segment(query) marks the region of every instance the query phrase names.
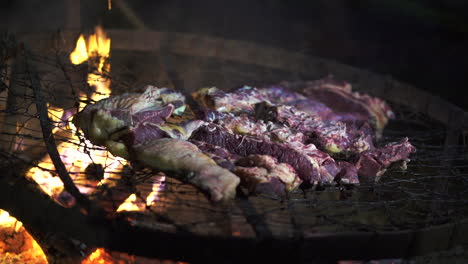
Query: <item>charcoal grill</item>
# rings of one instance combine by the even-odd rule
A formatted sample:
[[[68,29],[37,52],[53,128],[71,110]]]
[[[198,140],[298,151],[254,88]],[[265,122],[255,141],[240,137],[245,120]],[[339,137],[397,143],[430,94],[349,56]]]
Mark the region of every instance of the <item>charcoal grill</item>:
[[[383,98],[391,104],[397,115],[385,130],[382,143],[407,136],[418,149],[406,171],[395,169],[388,171],[378,184],[363,184],[352,188],[334,187],[293,193],[288,199],[280,200],[264,196],[237,197],[229,206],[213,205],[192,186],[167,178],[156,202],[143,211],[113,213],[129,194],[137,192],[141,200],[161,177],[127,168],[118,173],[120,178],[112,188],[96,187],[89,198],[94,206],[84,214],[77,208],[63,208],[42,193],[36,184],[22,176],[32,166],[37,166],[37,160],[46,154],[36,108],[31,106],[38,100],[32,90],[37,73],[40,88],[47,102],[69,108],[75,107],[77,90],[86,90],[86,67],[69,65],[64,58],[73,49],[78,33],[73,31],[22,35],[18,37],[18,42],[26,43],[26,53],[18,53],[12,71],[12,83],[0,98],[17,107],[2,109],[2,166],[4,174],[0,181],[0,206],[19,219],[50,249],[50,241],[73,241],[88,248],[99,247],[144,256],[198,262],[234,263],[272,259],[279,261],[298,261],[354,259],[407,258],[467,244],[468,220],[468,161],[466,141],[468,113],[437,97],[391,78],[323,59],[247,42],[196,35],[150,31],[109,30],[112,40],[111,71],[105,75],[112,79],[113,94],[139,90],[146,84],[174,87],[188,93],[202,87],[213,86],[225,89],[241,86],[271,84],[286,80],[299,87],[307,80],[317,79],[332,74],[337,78],[351,82],[355,90]],[[71,134],[55,132],[56,143],[69,140]],[[7,148],[20,139],[24,148],[14,151]],[[18,131],[18,123],[35,123]],[[84,140],[78,143],[83,151],[94,146],[85,146]],[[87,174],[83,168],[71,177]],[[28,61],[30,67],[25,67],[20,61]]]

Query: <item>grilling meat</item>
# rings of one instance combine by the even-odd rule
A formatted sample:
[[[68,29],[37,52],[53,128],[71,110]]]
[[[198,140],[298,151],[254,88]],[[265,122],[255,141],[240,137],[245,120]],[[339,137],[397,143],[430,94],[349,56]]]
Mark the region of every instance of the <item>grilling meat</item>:
[[[261,88],[243,87],[228,93],[213,87],[203,89],[191,95],[199,105],[195,114],[186,104],[184,96],[177,92],[166,88],[147,87],[146,92],[114,96],[88,106],[74,117],[74,122],[92,143],[106,147],[113,154],[169,174],[195,186],[207,194],[214,202],[232,198],[239,183],[253,193],[263,193],[283,197],[303,183],[305,187],[313,185],[356,184],[378,180],[389,166],[399,163],[404,164],[415,150],[406,138],[379,148],[374,145],[375,139],[379,137],[384,127],[393,114],[389,107],[380,99],[352,92],[349,84],[328,78],[299,86],[289,83]]]
[[[244,157],[251,155],[268,155],[276,158],[279,162],[290,164],[295,170],[297,174],[302,180],[312,184],[319,183],[328,183],[332,182],[337,173],[334,169],[333,165],[334,161],[329,155],[317,149],[312,145],[305,146],[299,142],[295,144],[280,143],[256,137],[231,133],[220,125],[212,124],[208,124],[199,128],[192,134],[191,139],[201,141],[227,149],[233,154]]]
[[[251,192],[255,192],[270,193],[279,196],[284,196],[291,191],[298,187],[302,181],[298,178],[294,169],[292,166],[286,163],[279,163],[276,158],[268,155],[251,155],[239,159],[236,163],[237,166],[235,170],[236,175],[238,175]]]
[[[129,155],[127,145],[140,144],[150,139],[164,137],[165,133],[157,125],[164,123],[171,115],[181,113],[185,108],[185,97],[180,94],[165,88],[161,89],[153,86],[148,86],[142,94],[134,93],[111,97],[90,105],[86,106],[84,110],[74,116],[73,123],[83,131],[86,138],[96,145],[106,146],[112,154],[129,159]]]
[[[325,119],[323,116],[316,116],[309,112],[305,112],[300,110],[294,106],[276,105],[272,105],[266,102],[263,102],[256,105],[256,109],[255,116],[260,119],[273,121],[285,124],[289,127],[304,134],[307,142],[315,144],[318,148],[322,149],[332,155],[338,154],[347,156],[360,153],[369,150],[373,149],[373,132],[366,121],[358,125],[357,123],[347,123],[339,121]]]
[[[342,121],[346,123],[360,123],[369,122],[373,127],[377,136],[380,137],[384,128],[388,122],[389,119],[393,118],[394,114],[388,105],[380,99],[356,92],[353,92],[350,84],[344,81],[339,81],[329,77],[324,79],[304,83],[306,87],[294,87],[294,84],[284,83],[284,86],[301,90],[309,99],[321,102],[332,109],[334,113],[327,117],[328,120]]]
[[[141,164],[167,172],[176,177],[197,187],[208,194],[213,201],[218,201],[227,200],[233,198],[235,194],[235,190],[241,180],[228,170],[217,165],[215,161],[208,156],[204,154],[193,144],[184,140],[168,138],[149,140],[147,143],[135,146],[135,154],[134,158]]]
[[[159,89],[150,85],[143,94],[126,94],[105,99],[91,105],[86,106],[84,110],[75,116],[73,123],[82,130],[87,138],[94,144],[104,146],[113,154],[158,170],[165,171],[185,182],[192,184],[209,195],[213,201],[228,200],[234,196],[236,188],[240,181],[238,177],[228,170],[217,165],[215,161],[203,153],[193,144],[184,140],[170,137],[185,137],[185,134],[196,128],[200,122],[196,121],[173,124],[167,122],[172,115],[180,115],[185,108],[184,103],[177,108],[173,105],[185,98],[178,93],[165,89]]]
[[[359,158],[356,164],[357,169],[362,181],[378,181],[380,177],[384,174],[387,168],[391,165],[398,162],[403,163],[399,165],[405,168],[408,156],[416,150],[413,146],[409,143],[408,138],[403,138],[400,142],[396,142],[390,143],[381,148],[366,152],[359,156]]]

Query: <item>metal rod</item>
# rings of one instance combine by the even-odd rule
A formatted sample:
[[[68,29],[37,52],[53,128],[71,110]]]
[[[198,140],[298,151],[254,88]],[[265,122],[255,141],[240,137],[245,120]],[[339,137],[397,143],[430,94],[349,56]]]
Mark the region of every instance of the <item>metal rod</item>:
[[[52,127],[48,115],[47,104],[41,89],[41,84],[37,73],[30,61],[28,52],[24,49],[25,64],[26,70],[28,73],[35,98],[35,102],[45,144],[50,157],[57,171],[59,177],[63,183],[66,191],[76,198],[78,204],[88,211],[90,204],[88,198],[81,193],[74,183],[61,159],[60,155],[57,149],[54,136],[52,132]]]

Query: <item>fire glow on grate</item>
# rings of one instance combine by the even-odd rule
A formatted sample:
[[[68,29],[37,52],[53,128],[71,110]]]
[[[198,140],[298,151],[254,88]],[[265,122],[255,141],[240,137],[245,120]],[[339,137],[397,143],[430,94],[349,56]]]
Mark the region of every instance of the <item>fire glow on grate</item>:
[[[67,127],[63,128],[69,132],[69,140],[58,145],[58,150],[64,163],[71,176],[82,193],[88,193],[94,188],[99,185],[113,183],[107,179],[119,176],[111,172],[119,172],[125,164],[125,160],[113,156],[105,150],[93,149],[89,150],[89,153],[85,153],[82,149],[79,138],[75,135],[76,129],[71,122],[66,122]],[[110,70],[110,64],[106,63],[110,53],[110,40],[103,31],[101,27],[96,27],[96,33],[89,37],[87,44],[83,35],[79,37],[75,50],[70,54],[70,59],[73,64],[80,64],[88,60],[97,63],[95,72],[89,73],[87,82],[91,86],[95,87],[95,93],[92,94],[89,99],[96,101],[106,98],[110,95],[110,79],[104,77],[103,75]],[[58,199],[64,190],[63,184],[59,178],[51,174],[54,169],[51,159],[47,155],[38,165],[30,170],[27,175],[36,181],[42,188],[45,192],[56,199]],[[105,170],[102,181],[90,181],[83,177],[83,170],[94,163],[102,165]],[[65,113],[65,109],[53,108],[49,108],[49,115],[53,122],[58,123],[62,121]],[[81,94],[80,98],[86,99],[86,95]],[[82,109],[85,105],[81,102],[79,108]]]
[[[49,116],[52,122],[57,125],[52,132],[66,134],[68,139],[57,146],[61,158],[74,182],[80,191],[85,194],[89,194],[98,186],[105,184],[110,187],[119,179],[121,171],[127,162],[123,159],[115,156],[102,149],[88,149],[83,152],[83,143],[76,134],[76,128],[70,121],[70,115],[67,110],[49,105]],[[89,36],[87,40],[83,34],[78,38],[75,49],[70,55],[69,59],[73,64],[77,65],[87,62],[91,69],[87,77],[87,82],[90,87],[94,87],[95,91],[88,97],[84,94],[79,95],[80,100],[79,111],[85,106],[84,100],[98,101],[110,96],[111,92],[110,86],[111,80],[105,76],[110,70],[111,65],[108,61],[110,54],[111,40],[100,26],[95,28],[95,33]],[[0,236],[11,234],[9,238],[15,240],[11,244],[16,246],[10,246],[6,243],[0,242],[0,262],[5,261],[13,263],[35,263],[40,264],[47,263],[47,259],[44,253],[36,241],[24,228],[21,223],[9,215],[6,211],[0,210]],[[67,194],[60,178],[55,175],[55,168],[50,157],[47,155],[36,165],[27,172],[27,176],[35,180],[43,190],[57,202],[66,207],[74,206],[74,198]],[[148,196],[145,203],[132,194],[118,207],[117,211],[142,211],[156,200],[160,184],[154,184],[152,191]],[[99,263],[104,264],[121,262],[117,261],[104,249],[98,248],[82,261],[83,264]],[[102,180],[90,179],[86,176],[85,169],[95,164],[100,164],[103,169]],[[133,263],[133,257],[128,255],[125,258],[126,263]],[[84,145],[91,145],[88,141]]]

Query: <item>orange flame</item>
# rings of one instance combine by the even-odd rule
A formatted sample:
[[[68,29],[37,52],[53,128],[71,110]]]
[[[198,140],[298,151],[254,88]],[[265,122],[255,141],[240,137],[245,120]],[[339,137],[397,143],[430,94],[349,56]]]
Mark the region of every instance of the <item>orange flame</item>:
[[[118,212],[125,211],[141,211],[145,209],[145,206],[142,200],[137,198],[136,194],[131,194],[118,208],[116,211]]]
[[[75,135],[76,129],[70,121],[66,129],[69,131],[70,138],[65,142],[61,143],[58,147],[59,152],[72,178],[82,193],[89,193],[96,185],[103,184],[113,185],[111,184],[116,181],[106,180],[117,176],[107,171],[113,172],[120,171],[125,162],[123,159],[115,157],[106,151],[102,150],[90,150],[89,154],[81,150],[79,138]],[[88,84],[95,87],[96,93],[92,94],[90,99],[97,101],[105,98],[110,95],[110,80],[101,75],[110,70],[110,64],[106,62],[110,55],[110,50],[111,40],[106,35],[102,28],[99,26],[95,28],[95,33],[89,36],[87,43],[83,34],[78,38],[75,49],[70,55],[70,59],[73,64],[80,64],[86,61],[90,62],[90,68],[95,69],[95,72],[88,74]],[[27,175],[36,181],[47,194],[57,199],[64,189],[63,184],[60,179],[53,174],[54,166],[49,156],[47,156],[35,167],[30,170]],[[87,180],[83,170],[93,163],[100,164],[105,168],[104,179],[99,182],[94,182]],[[50,117],[53,122],[61,122],[61,118],[64,112],[64,109],[49,107]],[[58,131],[61,128],[55,127],[54,132]],[[85,106],[82,102],[80,109]]]
[[[95,27],[95,34],[90,35],[87,44],[83,34],[78,38],[76,46],[74,50],[70,55],[70,61],[74,64],[80,64],[86,61],[90,63],[91,68],[96,68],[95,72],[88,74],[88,84],[96,88],[96,92],[91,99],[97,101],[105,98],[110,95],[110,80],[103,75],[110,71],[110,64],[106,62],[110,56],[111,40],[100,26]],[[89,58],[97,58],[99,62],[90,61]]]
[[[156,259],[151,259],[143,257],[139,257],[137,256],[119,252],[109,252],[102,248],[98,248],[87,257],[87,258],[83,260],[81,264],[126,264],[137,263],[158,264],[163,263],[186,264],[190,263],[179,261],[162,260]]]
[[[58,146],[58,150],[65,165],[76,185],[82,193],[90,193],[97,185],[104,184],[111,186],[117,182],[114,178],[121,177],[111,172],[116,172],[121,170],[126,161],[123,159],[113,156],[106,151],[97,149],[89,149],[87,154],[81,148],[79,138],[75,136],[76,128],[70,121],[67,127],[56,127],[53,132],[55,133],[61,129],[68,131],[69,138]],[[105,75],[110,69],[110,65],[107,61],[110,55],[110,40],[100,26],[95,28],[95,34],[89,36],[88,40],[82,35],[78,38],[75,49],[70,55],[70,61],[74,64],[81,64],[87,60],[93,72],[88,74],[87,82],[91,86],[95,87],[95,92],[89,99],[96,101],[103,99],[109,96],[111,92],[110,87],[111,82]],[[54,165],[48,156],[39,162],[38,166],[33,168],[28,171],[27,176],[35,180],[45,192],[57,201],[64,190],[63,184],[59,178],[54,176]],[[154,184],[151,192],[147,197],[146,204],[134,194],[131,195],[118,207],[117,212],[126,211],[141,211],[145,209],[147,205],[150,206],[157,201],[157,197],[161,184]],[[103,264],[120,263],[110,254],[100,247],[84,259],[81,264]],[[104,167],[104,171],[103,180],[99,181],[87,179],[83,170],[93,163],[100,164]],[[53,122],[61,123],[64,109],[49,106],[49,116]],[[79,107],[81,111],[85,106],[82,102]],[[31,238],[37,246],[38,250],[42,251],[35,241]],[[108,0],[110,9],[111,0]],[[60,202],[64,205],[73,205]],[[92,145],[86,141],[88,146]],[[83,93],[79,97],[84,97]],[[47,263],[47,261],[38,263]]]
[[[120,205],[116,211],[118,212],[125,211],[143,211],[145,210],[147,206],[151,206],[158,201],[158,197],[159,193],[161,190],[161,186],[165,179],[165,176],[160,176],[159,182],[154,182],[152,185],[152,189],[150,193],[149,193],[146,198],[144,202],[143,199],[137,197],[136,194],[132,194]]]
[[[81,34],[77,42],[75,49],[70,55],[70,60],[73,64],[77,65],[82,63],[88,60],[89,57],[88,56],[85,39],[83,35]]]
[[[73,64],[77,65],[87,61],[90,57],[99,58],[99,62],[97,71],[101,73],[104,67],[106,60],[110,55],[111,40],[100,26],[96,26],[95,29],[95,34],[90,35],[88,39],[88,43],[86,43],[85,38],[82,33],[78,39],[76,46],[74,50],[70,55],[70,60]]]
[[[85,259],[80,263],[83,264],[112,264],[116,263],[111,259],[113,259],[111,255],[105,251],[106,250],[102,248],[98,248],[93,252]]]

